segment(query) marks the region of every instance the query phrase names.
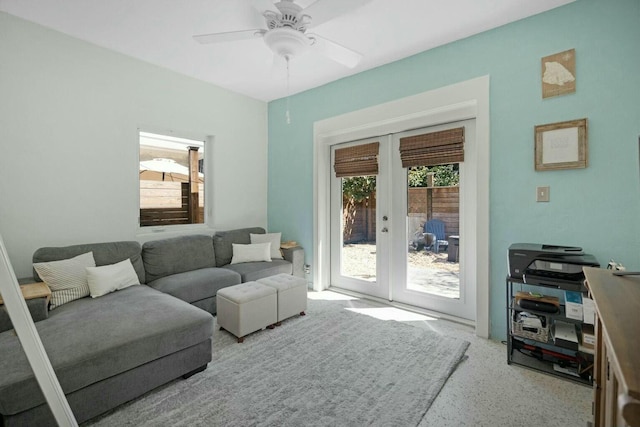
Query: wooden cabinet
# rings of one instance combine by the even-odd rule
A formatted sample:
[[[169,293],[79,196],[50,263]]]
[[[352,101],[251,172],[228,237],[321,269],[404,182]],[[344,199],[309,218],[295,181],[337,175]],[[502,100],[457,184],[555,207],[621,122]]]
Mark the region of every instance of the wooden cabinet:
[[[596,314],[595,328],[596,342],[594,380],[594,425],[599,427],[610,426],[627,426],[636,427],[640,426],[640,276],[615,276],[611,270],[585,267],[584,270],[589,292],[595,304]]]

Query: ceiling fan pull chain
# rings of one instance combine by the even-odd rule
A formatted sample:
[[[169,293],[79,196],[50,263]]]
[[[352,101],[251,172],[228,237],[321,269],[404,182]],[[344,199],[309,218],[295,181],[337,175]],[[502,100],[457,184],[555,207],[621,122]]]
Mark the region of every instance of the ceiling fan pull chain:
[[[286,122],[288,125],[291,123],[290,110],[290,67],[289,69],[290,63],[290,58],[287,54],[285,57],[286,63],[286,69],[287,73],[286,80],[287,78],[286,85],[286,92],[287,96],[286,103]]]

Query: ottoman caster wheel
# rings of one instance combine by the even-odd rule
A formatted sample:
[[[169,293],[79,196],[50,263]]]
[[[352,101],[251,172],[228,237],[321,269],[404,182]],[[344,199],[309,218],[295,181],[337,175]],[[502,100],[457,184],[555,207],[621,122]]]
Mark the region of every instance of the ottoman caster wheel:
[[[244,341],[244,337],[239,337],[238,339],[237,337],[237,342],[239,343],[243,343]]]
[[[275,324],[272,324],[268,326],[267,325],[267,329],[273,329],[275,328]]]
[[[281,327],[282,322],[280,321],[276,323],[275,322],[275,326],[279,327],[280,325]]]
[[[300,316],[305,316],[306,314],[303,310],[301,313],[300,311]]]

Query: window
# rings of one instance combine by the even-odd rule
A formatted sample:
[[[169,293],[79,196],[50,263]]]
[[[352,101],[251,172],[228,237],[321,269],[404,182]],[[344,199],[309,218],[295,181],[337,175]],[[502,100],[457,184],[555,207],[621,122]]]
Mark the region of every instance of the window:
[[[205,222],[205,191],[205,172],[204,168],[205,150],[204,140],[197,140],[144,132],[140,131],[139,136],[140,155],[139,153],[140,227],[176,225],[181,224],[197,224]]]

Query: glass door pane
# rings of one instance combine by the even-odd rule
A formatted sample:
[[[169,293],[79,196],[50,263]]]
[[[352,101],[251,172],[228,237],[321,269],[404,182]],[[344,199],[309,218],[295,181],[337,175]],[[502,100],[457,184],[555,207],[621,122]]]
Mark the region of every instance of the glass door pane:
[[[407,262],[407,289],[446,298],[460,299],[459,230],[460,219],[459,200],[460,191],[459,182],[459,164],[451,164],[429,167],[422,166],[407,168],[407,192],[408,234],[412,241],[408,247]]]
[[[377,270],[376,256],[377,252],[376,241],[376,176],[353,177],[341,178],[342,196],[342,224],[341,275],[376,283]]]

